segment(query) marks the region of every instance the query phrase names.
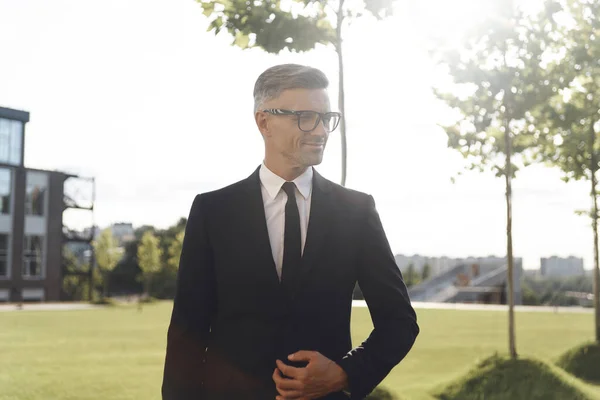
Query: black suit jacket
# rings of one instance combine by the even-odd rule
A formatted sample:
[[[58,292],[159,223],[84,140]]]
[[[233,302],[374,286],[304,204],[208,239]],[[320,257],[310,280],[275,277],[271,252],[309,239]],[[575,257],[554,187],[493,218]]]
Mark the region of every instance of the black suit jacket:
[[[274,399],[277,393],[272,378],[276,358],[292,365],[286,356],[299,350],[314,350],[338,363],[348,375],[352,399],[363,399],[407,355],[419,332],[416,317],[371,196],[344,188],[323,178],[315,170],[308,230],[301,268],[288,282],[280,283],[270,247],[259,178],[258,168],[249,178],[222,189],[196,196],[189,215],[180,262],[176,294],[168,334],[162,393],[164,400],[245,399]],[[350,329],[352,296],[357,281],[367,302],[374,326],[372,333],[359,347],[352,348]],[[326,399],[348,399],[342,392],[329,394]]]

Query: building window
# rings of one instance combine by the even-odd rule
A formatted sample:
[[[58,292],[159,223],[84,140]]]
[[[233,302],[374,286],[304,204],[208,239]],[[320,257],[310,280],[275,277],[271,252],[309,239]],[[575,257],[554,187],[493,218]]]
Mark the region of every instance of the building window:
[[[9,243],[9,239],[7,234],[0,234],[0,278],[6,278],[8,275],[8,271],[9,267],[8,263]]]
[[[25,236],[24,244],[23,265],[23,276],[31,278],[41,278],[43,275],[42,269],[43,263],[43,237],[30,235],[32,236]]]
[[[0,214],[10,214],[12,181],[11,183],[11,171],[8,169],[0,169]]]
[[[36,172],[28,172],[27,179],[25,205],[25,211],[26,215],[40,216],[44,216],[47,188],[47,174]]]
[[[21,165],[22,161],[22,146],[23,124],[21,121],[10,120],[4,118],[0,118],[0,162],[13,165]]]
[[[42,288],[23,288],[21,294],[23,301],[31,302],[36,301],[44,301],[45,295],[45,290]]]

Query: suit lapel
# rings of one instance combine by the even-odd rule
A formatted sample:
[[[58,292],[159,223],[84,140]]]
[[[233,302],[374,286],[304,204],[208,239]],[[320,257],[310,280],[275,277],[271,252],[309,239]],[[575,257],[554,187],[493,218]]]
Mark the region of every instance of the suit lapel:
[[[246,194],[239,206],[243,213],[244,219],[247,223],[245,228],[250,230],[248,236],[252,242],[252,246],[259,249],[259,257],[256,261],[256,273],[261,275],[276,292],[283,294],[284,289],[291,297],[296,295],[304,280],[309,278],[310,272],[315,265],[329,229],[333,207],[330,194],[332,184],[314,170],[310,212],[306,240],[300,270],[295,273],[289,285],[282,286],[278,277],[270,243],[262,195],[259,171],[260,167],[244,182]]]
[[[308,278],[310,272],[316,263],[321,249],[325,241],[330,225],[332,206],[330,192],[331,190],[330,183],[314,170],[313,185],[309,220],[301,267],[296,276],[291,295],[295,295],[301,287],[304,280]]]
[[[264,278],[275,290],[280,291],[280,283],[272,253],[263,202],[259,173],[260,166],[250,177],[246,179],[245,188],[247,195],[243,197],[240,207],[243,211],[244,218],[247,222],[245,229],[249,229],[248,239],[252,241],[251,245],[258,250],[258,259],[253,261],[255,261],[256,273],[262,275]]]

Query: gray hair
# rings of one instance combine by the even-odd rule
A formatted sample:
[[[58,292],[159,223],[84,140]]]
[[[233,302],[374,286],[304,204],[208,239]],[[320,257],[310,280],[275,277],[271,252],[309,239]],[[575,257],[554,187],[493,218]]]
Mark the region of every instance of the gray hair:
[[[254,112],[256,113],[264,103],[279,96],[284,91],[290,89],[325,89],[329,86],[329,81],[323,72],[316,68],[295,64],[282,64],[270,68],[264,71],[258,78],[254,87]]]

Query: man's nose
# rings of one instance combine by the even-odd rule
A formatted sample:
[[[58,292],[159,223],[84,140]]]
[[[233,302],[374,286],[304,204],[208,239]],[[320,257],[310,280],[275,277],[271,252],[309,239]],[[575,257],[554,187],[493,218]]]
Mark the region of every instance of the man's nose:
[[[325,128],[324,122],[321,120],[320,120],[316,127],[310,134],[314,136],[324,137],[327,135],[327,131]]]

